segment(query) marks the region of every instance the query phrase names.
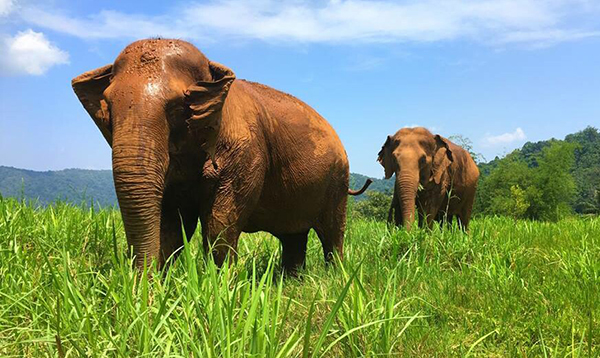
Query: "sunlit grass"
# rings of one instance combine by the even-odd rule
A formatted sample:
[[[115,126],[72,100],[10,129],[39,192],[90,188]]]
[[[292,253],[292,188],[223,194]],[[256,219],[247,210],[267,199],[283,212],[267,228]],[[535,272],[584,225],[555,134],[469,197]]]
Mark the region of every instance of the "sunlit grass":
[[[279,242],[265,233],[246,235],[240,240],[238,261],[219,270],[203,257],[197,234],[165,276],[151,279],[132,271],[120,215],[114,208],[96,211],[60,204],[42,210],[6,198],[0,202],[0,356],[148,356],[255,357],[448,356],[555,356],[584,357],[600,355],[600,218],[576,218],[553,223],[515,221],[503,218],[480,218],[473,220],[469,236],[457,230],[411,231],[389,230],[384,223],[349,219],[345,245],[345,261],[335,267],[325,267],[318,239],[311,232],[306,267],[301,279],[281,278]]]

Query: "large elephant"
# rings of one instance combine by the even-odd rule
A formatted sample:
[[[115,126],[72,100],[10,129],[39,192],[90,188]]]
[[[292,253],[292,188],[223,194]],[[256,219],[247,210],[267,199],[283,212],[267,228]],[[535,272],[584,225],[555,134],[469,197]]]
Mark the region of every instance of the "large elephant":
[[[128,242],[133,251],[136,266],[140,267],[155,259],[160,267],[183,246],[182,227],[190,239],[200,218],[204,250],[212,250],[216,263],[221,265],[228,253],[234,256],[240,232],[268,231],[282,242],[282,263],[286,270],[293,271],[304,265],[308,232],[313,227],[322,243],[325,260],[331,260],[334,250],[342,258],[346,213],[347,194],[360,194],[349,190],[349,167],[346,153],[338,137],[330,125],[312,108],[294,97],[257,83],[237,79],[229,68],[209,60],[191,44],[180,40],[148,39],[131,43],[119,55],[114,63],[83,74],[72,80],[73,89],[111,147],[114,182]]]
[[[396,174],[393,198],[387,222],[393,222],[398,226],[404,225],[409,230],[415,221],[415,204],[418,212],[420,226],[430,227],[433,221],[451,220],[455,216],[464,230],[468,228],[479,175],[479,171],[471,155],[465,150],[440,135],[434,135],[424,127],[404,128],[392,136],[388,136],[378,155],[378,161],[384,168],[386,180]]]

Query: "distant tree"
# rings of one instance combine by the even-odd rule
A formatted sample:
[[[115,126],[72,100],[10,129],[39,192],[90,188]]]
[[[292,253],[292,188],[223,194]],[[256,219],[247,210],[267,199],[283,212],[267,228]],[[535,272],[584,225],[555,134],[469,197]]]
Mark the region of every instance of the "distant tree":
[[[479,163],[485,160],[485,159],[482,153],[476,152],[474,150],[472,141],[468,137],[459,134],[453,135],[448,137],[448,139],[464,149],[469,152],[475,162]]]
[[[556,139],[552,138],[546,141],[532,142],[526,142],[520,150],[520,157],[526,162],[528,166],[534,168],[538,166],[538,160],[543,150],[554,143],[561,142]]]
[[[571,203],[575,189],[575,182],[571,172],[574,162],[574,153],[575,145],[561,141],[554,141],[544,146],[540,154],[533,158],[537,166],[530,166],[524,158],[520,150],[516,150],[497,162],[497,166],[491,170],[489,175],[480,181],[476,202],[476,213],[509,216],[515,218],[526,218],[544,220],[557,220],[571,212]]]
[[[561,141],[555,141],[548,146],[542,149],[542,153],[537,161],[539,166],[535,170],[535,181],[534,185],[540,190],[541,198],[535,203],[533,215],[537,218],[545,220],[556,220],[572,211],[570,205],[573,200],[576,188],[574,179],[571,173],[575,160],[574,151],[577,145]]]
[[[572,172],[576,185],[576,191],[573,203],[573,209],[579,213],[600,213],[597,204],[597,194],[600,189],[600,133],[598,129],[589,127],[579,132],[565,136],[565,142],[578,144],[575,150],[575,163]]]
[[[390,192],[379,192],[370,190],[366,194],[367,198],[355,203],[353,208],[355,215],[361,218],[383,221],[387,220],[387,217],[391,202],[392,196]]]
[[[524,218],[526,213],[530,205],[530,203],[527,196],[527,192],[525,190],[521,189],[519,185],[512,185],[510,188],[510,195],[506,197],[502,196],[498,196],[493,198],[493,204],[496,208],[497,212],[509,217],[513,217],[515,219]]]
[[[591,206],[590,213],[600,214],[600,188],[595,190],[595,199]]]
[[[475,208],[475,212],[483,214],[509,216],[516,218],[526,217],[527,211],[515,214],[512,209],[516,205],[516,201],[525,201],[528,210],[533,197],[537,195],[537,190],[533,187],[534,177],[533,173],[527,165],[521,158],[518,151],[514,151],[498,162],[496,167],[492,169],[489,175],[481,179],[478,187]],[[521,207],[525,204],[518,204]]]
[[[571,208],[578,213],[597,213],[595,202],[596,191],[600,186],[600,133],[598,129],[590,126],[583,130],[566,136],[564,142],[576,144],[574,152],[575,158],[574,165],[572,166],[571,173],[574,179],[576,188],[570,203]],[[539,165],[538,161],[544,149],[555,143],[563,142],[556,139],[542,141],[533,143],[527,142],[521,149],[519,154],[529,167],[535,168]],[[490,173],[491,169],[497,165],[497,161],[502,159],[497,158],[488,163],[480,164],[480,171],[484,176]]]

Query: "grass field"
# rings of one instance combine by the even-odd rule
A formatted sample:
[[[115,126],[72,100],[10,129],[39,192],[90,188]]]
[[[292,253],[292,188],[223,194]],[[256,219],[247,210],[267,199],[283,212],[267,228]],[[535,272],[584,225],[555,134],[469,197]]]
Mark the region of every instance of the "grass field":
[[[279,242],[267,233],[245,235],[240,242],[238,262],[219,271],[203,257],[197,234],[165,277],[148,280],[144,274],[138,278],[127,257],[125,236],[118,210],[93,211],[63,204],[39,210],[10,199],[0,200],[0,356],[74,356],[329,357],[378,356],[589,357],[600,357],[600,218],[574,218],[555,223],[525,222],[502,218],[479,218],[473,221],[469,236],[455,230],[418,231],[388,230],[384,223],[363,221],[349,217],[344,262],[331,269],[324,266],[320,244],[311,232],[306,269],[301,279],[281,279],[279,268]]]

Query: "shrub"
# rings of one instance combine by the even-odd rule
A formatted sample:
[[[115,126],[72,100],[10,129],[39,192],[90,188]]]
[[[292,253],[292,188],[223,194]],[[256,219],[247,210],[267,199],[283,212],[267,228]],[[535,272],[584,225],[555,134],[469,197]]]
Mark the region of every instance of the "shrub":
[[[386,221],[391,203],[392,197],[391,193],[387,192],[384,193],[375,191],[367,191],[366,195],[367,199],[355,202],[353,210],[357,218],[369,219],[379,221]]]

